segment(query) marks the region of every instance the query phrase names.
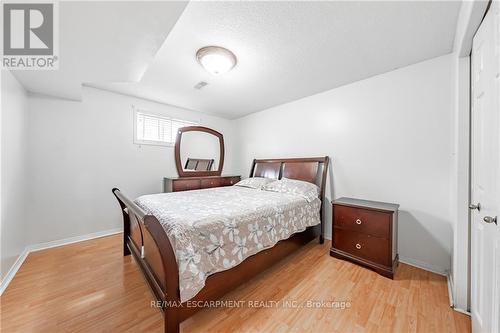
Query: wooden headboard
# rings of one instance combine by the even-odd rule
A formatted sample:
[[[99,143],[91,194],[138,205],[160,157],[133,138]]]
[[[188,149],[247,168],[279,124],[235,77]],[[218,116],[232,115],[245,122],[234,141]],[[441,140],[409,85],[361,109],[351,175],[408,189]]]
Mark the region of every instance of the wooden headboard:
[[[329,160],[329,156],[324,157],[304,158],[268,159],[254,159],[250,174],[250,177],[261,177],[277,179],[287,178],[310,182],[316,184],[320,189],[319,197],[323,202]]]
[[[249,177],[261,177],[277,179],[287,178],[310,182],[315,184],[320,188],[319,195],[321,202],[320,214],[321,224],[319,225],[320,243],[324,243],[324,197],[329,160],[328,156],[323,157],[307,158],[266,159],[254,159]]]

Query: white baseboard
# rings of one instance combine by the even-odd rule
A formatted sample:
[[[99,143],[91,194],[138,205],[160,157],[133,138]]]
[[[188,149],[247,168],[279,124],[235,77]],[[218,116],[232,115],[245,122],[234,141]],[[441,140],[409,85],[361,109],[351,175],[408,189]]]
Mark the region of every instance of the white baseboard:
[[[451,307],[456,311],[466,315],[471,316],[470,312],[459,307],[455,307],[455,299],[453,291],[454,290],[454,283],[453,278],[450,272],[448,270],[447,275],[448,292],[449,296],[450,306]]]
[[[454,291],[453,284],[453,280],[451,275],[449,271],[446,272],[447,282],[448,292],[450,307],[454,308],[454,298],[453,289]]]
[[[66,245],[87,240],[94,239],[106,236],[114,235],[115,234],[120,233],[124,230],[121,228],[115,228],[113,229],[107,230],[79,236],[72,237],[59,240],[42,243],[32,245],[27,247],[29,250],[29,252],[34,252],[55,247]]]
[[[18,257],[15,263],[11,267],[4,278],[0,281],[0,295],[2,295],[27,257],[30,253],[50,248],[57,247],[74,243],[98,238],[112,235],[123,232],[122,227],[113,229],[102,231],[84,235],[67,238],[59,240],[36,244],[28,245]]]
[[[466,315],[471,316],[471,313],[469,311],[456,307],[453,308],[453,309],[458,312]]]
[[[29,253],[29,250],[27,246],[18,257],[5,276],[1,281],[0,284],[0,295],[2,295],[4,291],[12,280],[19,269],[27,257]]]
[[[421,261],[416,259],[409,258],[402,256],[399,257],[399,262],[401,262],[421,269],[434,273],[444,276],[447,276],[447,272],[446,269],[427,263]]]

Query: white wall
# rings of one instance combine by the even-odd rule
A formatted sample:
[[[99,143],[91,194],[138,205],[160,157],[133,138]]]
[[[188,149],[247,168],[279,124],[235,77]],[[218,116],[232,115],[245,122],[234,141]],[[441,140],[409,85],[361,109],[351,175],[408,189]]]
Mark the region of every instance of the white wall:
[[[202,125],[214,128],[225,135],[227,156],[223,172],[228,173],[234,169],[233,135],[230,121],[175,107],[151,102],[127,96],[84,87],[82,102],[70,101],[35,95],[29,97],[28,175],[29,191],[29,218],[31,222],[29,240],[30,244],[44,242],[109,230],[122,227],[121,215],[116,201],[111,192],[112,187],[117,187],[133,199],[142,194],[161,192],[163,176],[177,176],[174,161],[174,147],[133,145],[133,113],[132,106],[155,113],[168,115],[188,120],[201,121]]]
[[[27,244],[25,207],[26,189],[26,171],[25,167],[26,153],[26,126],[27,104],[27,95],[24,89],[12,75],[9,71],[1,70],[1,77],[1,179],[1,251],[0,274],[2,281]]]
[[[448,55],[410,66],[247,116],[236,121],[239,138],[239,170],[247,176],[253,158],[316,156],[329,155],[333,160],[326,194],[327,200],[344,196],[400,203],[399,236],[399,253],[402,260],[440,272],[450,268],[450,260],[452,233],[451,206],[453,135],[453,93],[452,56]],[[327,221],[331,221],[331,207],[327,204]],[[331,223],[327,222],[327,235],[331,237]]]

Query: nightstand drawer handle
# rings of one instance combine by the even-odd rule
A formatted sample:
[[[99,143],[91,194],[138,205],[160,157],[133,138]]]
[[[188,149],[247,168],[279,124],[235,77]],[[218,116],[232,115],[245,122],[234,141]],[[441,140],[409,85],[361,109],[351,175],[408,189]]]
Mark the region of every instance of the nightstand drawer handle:
[[[361,249],[361,246],[358,242],[355,246],[357,250],[358,248],[358,250]]]
[[[355,222],[357,223],[355,224],[361,225],[362,223],[362,222],[359,218],[358,219],[357,218]]]

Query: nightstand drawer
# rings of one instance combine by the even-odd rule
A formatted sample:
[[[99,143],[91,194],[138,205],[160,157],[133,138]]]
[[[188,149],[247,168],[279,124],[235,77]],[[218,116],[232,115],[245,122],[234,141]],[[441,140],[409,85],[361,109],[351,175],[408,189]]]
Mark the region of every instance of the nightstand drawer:
[[[345,229],[378,237],[387,239],[391,237],[390,224],[391,226],[392,212],[388,213],[372,210],[354,207],[335,205],[334,210],[334,226]]]
[[[375,237],[369,235],[348,230],[345,230],[334,228],[333,247],[352,255],[384,266],[391,267],[392,265],[392,261],[391,254],[389,250],[389,241],[386,239]]]
[[[174,192],[191,190],[200,189],[200,180],[198,179],[183,179],[181,180],[177,180],[173,181],[172,187]]]
[[[207,179],[202,179],[201,182],[201,188],[210,188],[217,187],[221,186],[221,179],[219,178],[209,178]]]

